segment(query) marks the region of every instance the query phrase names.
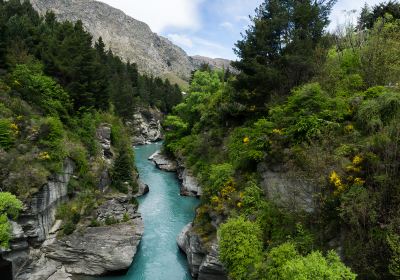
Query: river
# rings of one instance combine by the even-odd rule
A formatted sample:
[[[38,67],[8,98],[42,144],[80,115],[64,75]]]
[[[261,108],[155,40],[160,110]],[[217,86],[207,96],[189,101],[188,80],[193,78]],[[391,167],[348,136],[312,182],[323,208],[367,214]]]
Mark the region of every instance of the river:
[[[156,168],[152,162],[148,160],[148,157],[161,148],[161,142],[143,146],[135,147],[135,160],[138,171],[143,182],[149,185],[150,191],[147,195],[139,199],[140,204],[139,209],[144,220],[145,230],[141,243],[132,265],[128,272],[125,276],[97,278],[103,280],[188,280],[192,279],[189,272],[185,255],[180,252],[176,242],[176,238],[185,225],[192,221],[194,217],[195,209],[199,203],[198,199],[190,197],[183,197],[179,195],[179,182],[175,173],[170,173],[162,171]]]

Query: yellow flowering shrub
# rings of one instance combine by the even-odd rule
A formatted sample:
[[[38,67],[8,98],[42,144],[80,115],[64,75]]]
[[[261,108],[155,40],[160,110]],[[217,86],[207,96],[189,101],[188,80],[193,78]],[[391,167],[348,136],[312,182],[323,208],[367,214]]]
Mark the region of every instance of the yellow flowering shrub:
[[[364,180],[361,178],[355,178],[354,180],[354,184],[358,186],[363,186],[365,184],[365,180]]]
[[[358,165],[359,165],[363,162],[363,158],[360,156],[358,155],[354,157],[352,161],[353,164],[357,166]]]
[[[51,158],[48,152],[41,152],[38,157],[40,160],[50,160]]]
[[[284,135],[283,130],[279,129],[273,129],[272,133],[273,132],[275,134],[279,135],[283,135],[283,133]]]
[[[354,126],[351,124],[347,125],[346,125],[344,129],[346,131],[344,132],[350,133],[354,131]]]
[[[245,144],[248,144],[250,141],[251,140],[247,137],[246,136],[243,140],[244,145]]]
[[[346,185],[344,184],[343,183],[340,177],[337,173],[336,171],[332,171],[329,178],[331,185],[332,183],[335,187],[335,189],[334,194],[337,195],[344,191],[346,189]]]

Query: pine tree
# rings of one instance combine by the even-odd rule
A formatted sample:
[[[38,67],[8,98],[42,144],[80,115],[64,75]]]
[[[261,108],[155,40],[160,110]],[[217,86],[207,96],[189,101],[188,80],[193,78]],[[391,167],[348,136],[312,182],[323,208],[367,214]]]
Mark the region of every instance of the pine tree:
[[[239,94],[235,97],[237,101],[245,104],[263,108],[266,101],[274,94],[287,94],[292,87],[308,80],[316,70],[315,52],[324,34],[324,29],[329,22],[328,18],[330,9],[336,0],[313,1],[309,0],[302,1],[288,0],[265,0],[256,11],[256,15],[252,20],[254,25],[245,32],[243,40],[237,42],[235,51],[240,60],[233,63],[234,67],[241,71],[236,83]]]

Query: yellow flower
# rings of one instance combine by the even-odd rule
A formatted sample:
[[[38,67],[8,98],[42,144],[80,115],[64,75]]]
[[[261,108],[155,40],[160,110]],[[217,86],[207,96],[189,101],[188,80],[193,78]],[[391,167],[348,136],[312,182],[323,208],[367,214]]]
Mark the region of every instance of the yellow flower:
[[[355,178],[354,183],[355,184],[359,186],[363,186],[365,184],[365,180],[364,180],[361,178]]]
[[[330,176],[329,178],[331,183],[335,186],[336,189],[334,193],[337,195],[343,191],[344,191],[345,187],[342,182],[340,177],[339,176],[336,172],[337,171],[333,171]]]
[[[273,129],[272,133],[273,132],[275,134],[279,135],[283,135],[283,131],[280,129]]]
[[[357,156],[354,157],[352,163],[355,165],[359,165],[363,162],[363,158],[362,157],[357,155]]]
[[[15,123],[11,123],[10,126],[11,130],[13,131],[14,135],[18,135],[19,133],[19,129],[18,127]]]
[[[217,196],[213,196],[211,199],[212,203],[216,204],[219,203],[219,197]]]
[[[352,124],[348,124],[350,125],[345,126],[344,131],[345,129],[345,132],[349,133],[354,131],[354,126]]]
[[[250,141],[251,140],[247,137],[246,136],[243,140],[244,145],[245,144],[248,144]]]
[[[240,202],[238,202],[237,205],[238,208],[241,208],[242,207],[242,203]]]
[[[50,160],[51,158],[49,154],[47,153],[49,152],[41,152],[39,155],[39,159],[42,160]]]

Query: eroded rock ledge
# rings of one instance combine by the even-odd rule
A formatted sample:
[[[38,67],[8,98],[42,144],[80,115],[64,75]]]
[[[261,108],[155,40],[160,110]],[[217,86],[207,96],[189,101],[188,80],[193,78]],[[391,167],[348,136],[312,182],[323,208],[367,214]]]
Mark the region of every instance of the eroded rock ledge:
[[[200,280],[228,280],[227,275],[222,264],[221,263],[218,258],[218,244],[217,240],[213,240],[210,246],[206,249],[200,237],[196,233],[193,228],[192,222],[186,226],[184,228],[177,238],[177,243],[180,249],[186,254],[189,266],[190,271],[193,278]]]
[[[103,275],[113,272],[125,272],[130,266],[134,257],[144,231],[144,225],[140,213],[137,212],[134,206],[130,204],[127,196],[120,195],[116,197],[111,197],[104,202],[96,211],[97,220],[102,223],[109,217],[113,217],[118,223],[113,225],[94,227],[89,227],[83,226],[79,228],[71,235],[56,238],[61,224],[59,220],[55,222],[46,239],[40,248],[36,249],[31,248],[24,254],[28,254],[24,264],[16,274],[14,279],[21,280],[69,280],[72,275],[87,275],[96,276]],[[15,233],[20,235],[16,229]]]

